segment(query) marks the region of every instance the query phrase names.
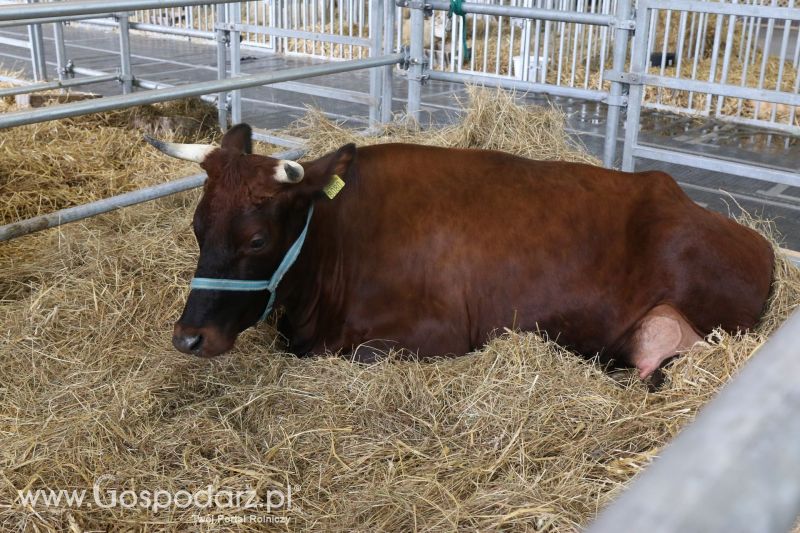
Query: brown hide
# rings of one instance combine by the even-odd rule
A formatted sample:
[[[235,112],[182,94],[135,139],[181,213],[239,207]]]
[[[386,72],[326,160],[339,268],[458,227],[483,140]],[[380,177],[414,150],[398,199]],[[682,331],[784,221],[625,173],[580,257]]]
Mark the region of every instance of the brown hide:
[[[394,144],[360,148],[345,178],[347,185],[337,198],[318,200],[303,253],[278,290],[278,301],[287,307],[281,327],[295,353],[351,352],[361,344],[378,339],[377,346],[404,348],[422,356],[459,355],[480,347],[495,332],[502,329],[539,330],[584,355],[626,360],[627,342],[637,321],[659,303],[672,304],[703,336],[719,325],[729,331],[753,327],[761,314],[770,289],[773,263],[771,245],[755,232],[693,203],[669,175],[658,172],[631,174],[574,163],[533,161],[498,152]],[[359,358],[371,358],[371,350],[359,350]]]

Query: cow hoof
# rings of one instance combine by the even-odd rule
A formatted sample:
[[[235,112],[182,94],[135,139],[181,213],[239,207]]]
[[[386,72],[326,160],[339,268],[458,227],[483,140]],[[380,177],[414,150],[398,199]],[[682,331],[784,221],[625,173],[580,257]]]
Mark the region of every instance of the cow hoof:
[[[659,391],[662,387],[666,381],[666,375],[662,369],[659,368],[652,372],[645,382],[647,386],[649,392],[654,393]]]
[[[631,380],[636,379],[636,374],[634,374],[630,368],[618,368],[613,370],[609,370],[607,373],[610,378],[617,383],[621,385],[625,385],[631,382]]]

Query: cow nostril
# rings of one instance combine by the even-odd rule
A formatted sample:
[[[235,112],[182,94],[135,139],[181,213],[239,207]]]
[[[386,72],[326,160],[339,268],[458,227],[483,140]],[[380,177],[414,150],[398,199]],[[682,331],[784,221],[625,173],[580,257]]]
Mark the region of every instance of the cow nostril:
[[[187,338],[186,341],[187,344],[189,349],[192,350],[198,349],[202,342],[202,336],[196,335],[198,336],[192,336]]]
[[[203,341],[203,337],[199,335],[175,335],[173,338],[173,346],[180,351],[186,353],[192,353],[198,350],[201,346]]]

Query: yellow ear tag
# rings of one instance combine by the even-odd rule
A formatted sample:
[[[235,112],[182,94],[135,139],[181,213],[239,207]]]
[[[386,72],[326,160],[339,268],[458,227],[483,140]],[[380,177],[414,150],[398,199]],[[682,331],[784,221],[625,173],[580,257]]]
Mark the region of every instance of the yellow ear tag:
[[[333,175],[330,182],[325,187],[323,190],[324,194],[330,199],[332,199],[344,188],[345,182],[337,175]]]

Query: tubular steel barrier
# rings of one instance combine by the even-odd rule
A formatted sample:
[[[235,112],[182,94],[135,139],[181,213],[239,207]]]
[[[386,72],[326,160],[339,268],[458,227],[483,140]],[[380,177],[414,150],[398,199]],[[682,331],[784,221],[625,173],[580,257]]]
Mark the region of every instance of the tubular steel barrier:
[[[44,44],[41,23],[32,23],[27,26],[29,39],[34,80],[37,81],[47,81],[46,62],[44,48]],[[28,4],[32,4],[38,0],[27,0]]]
[[[137,21],[137,19],[152,20],[152,13],[145,11],[137,11],[132,14],[133,19],[128,21],[127,28],[121,28],[122,21],[104,20],[97,19],[85,21],[90,24],[108,27],[118,27],[123,32],[133,29],[181,36],[215,40],[218,48],[219,79],[241,75],[241,49],[243,45],[264,46],[268,39],[280,38],[302,42],[304,48],[307,42],[312,43],[312,50],[318,45],[338,46],[342,50],[347,47],[367,50],[369,57],[377,57],[391,50],[392,41],[381,38],[387,22],[393,25],[393,9],[384,10],[384,0],[372,0],[367,11],[370,37],[333,34],[323,31],[317,31],[316,12],[310,18],[313,32],[295,28],[290,29],[253,23],[266,20],[264,12],[260,19],[252,8],[252,2],[233,2],[226,5],[217,5],[214,12],[203,11],[205,22],[197,25],[206,29],[180,26],[167,26]],[[369,105],[370,124],[375,124],[391,114],[391,89],[383,89],[391,83],[393,69],[389,67],[383,70],[383,76],[375,72],[371,73],[369,94],[365,94],[305,84],[285,84],[275,88],[332,99]],[[229,117],[237,123],[241,116],[241,92],[235,92],[218,95],[219,117],[220,124],[224,124]],[[172,8],[163,8],[157,11],[171,22],[186,18],[192,19],[193,10],[176,11]],[[230,53],[230,73],[223,68],[228,49]],[[323,9],[320,18],[324,29],[326,17]],[[339,22],[343,22],[340,11]],[[311,53],[315,58],[320,55]]]
[[[737,100],[740,108],[747,102],[758,113],[762,103],[770,104],[774,119],[780,106],[789,110],[789,120],[794,121],[796,110],[800,108],[800,95],[797,90],[800,83],[800,28],[799,24],[794,64],[797,73],[793,89],[782,85],[783,59],[786,55],[788,33],[792,24],[800,22],[800,9],[698,1],[694,0],[639,0],[636,22],[637,31],[633,43],[630,73],[616,70],[605,72],[606,79],[627,84],[629,91],[622,170],[633,171],[635,157],[665,161],[793,186],[800,186],[800,175],[795,171],[784,171],[743,162],[640,145],[637,141],[646,88],[654,88],[667,96],[688,94],[688,106],[692,107],[693,97],[696,93],[705,94],[703,98],[695,98],[705,109],[708,116],[715,101],[718,116],[726,98]],[[683,77],[681,67],[677,65],[674,75],[666,75],[664,65],[667,56],[661,55],[661,66],[658,74],[649,73],[648,64],[652,62],[650,53],[658,30],[653,21],[659,20],[659,12],[667,12],[667,23],[673,10],[679,12],[679,17],[684,23],[688,12],[698,16],[716,15],[716,29],[713,40],[711,61],[707,81],[698,80],[694,68],[690,80]],[[764,87],[764,82],[768,52],[763,52],[761,73],[755,87],[748,86],[745,69],[738,83],[728,80],[728,68],[736,43],[734,38],[727,38],[721,55],[722,26],[727,22],[729,37],[741,16],[769,19],[765,47],[769,44],[771,31],[776,19],[785,21],[786,32],[782,40],[777,85],[774,89]],[[800,127],[790,123],[784,130],[800,133]],[[664,33],[664,43],[668,38],[668,33]]]
[[[0,21],[10,21],[20,19],[36,19],[62,17],[69,17],[83,15],[95,15],[107,13],[112,5],[114,12],[159,8],[194,6],[206,4],[224,4],[230,0],[115,0],[111,3],[107,0],[80,0],[76,1],[31,4],[26,5],[16,4],[0,6]]]
[[[423,47],[429,71],[459,72],[542,83],[556,86],[609,92],[610,106],[625,106],[625,95],[616,95],[611,82],[603,79],[608,68],[621,73],[625,67],[614,65],[620,47],[615,43],[626,41],[629,28],[615,24],[624,8],[631,14],[638,4],[638,0],[504,0],[499,6],[497,0],[474,0],[466,5],[466,23],[447,23],[447,2],[439,0],[428,3],[423,28]],[[738,85],[739,69],[748,84],[765,84],[779,70],[778,79],[787,86],[797,77],[800,51],[797,45],[800,27],[789,19],[773,19],[796,11],[795,0],[777,0],[774,8],[772,0],[739,0],[738,18],[723,21],[709,2],[682,4],[688,11],[656,9],[646,23],[650,30],[647,56],[660,72],[682,71],[680,78],[704,82],[710,67],[716,68]],[[372,0],[252,0],[238,3],[241,43],[280,53],[335,60],[367,56],[374,33],[390,34],[397,47],[410,42],[408,7],[397,7],[383,25],[374,25]],[[648,109],[697,113],[717,120],[770,128],[793,134],[800,133],[797,109],[783,104],[731,104],[731,99],[693,91],[685,98],[686,91],[666,90],[646,91],[643,106]],[[216,23],[233,23],[217,16],[209,5],[179,6],[172,4],[131,12],[130,28],[213,41]],[[761,50],[774,34],[781,50],[768,58]],[[471,40],[475,53],[467,60],[458,35]],[[107,26],[117,25],[115,21],[94,19],[85,23]]]
[[[405,53],[382,54],[384,42],[381,32],[375,29],[383,23],[382,0],[373,0],[372,14],[373,18],[369,58],[307,66],[259,75],[242,75],[239,34],[243,31],[238,3],[226,5],[222,2],[195,2],[184,0],[180,2],[158,2],[159,5],[198,5],[202,3],[216,4],[217,80],[176,86],[137,79],[133,76],[129,35],[131,25],[128,12],[114,13],[119,31],[120,70],[114,74],[74,66],[67,58],[61,17],[76,19],[109,12],[107,2],[89,1],[0,7],[0,22],[19,16],[25,22],[45,20],[53,23],[58,81],[38,83],[19,82],[23,86],[0,90],[0,97],[116,80],[121,83],[123,95],[10,113],[0,115],[0,128],[5,128],[191,97],[199,97],[217,102],[221,128],[227,128],[229,112],[235,122],[241,121],[241,89],[283,83],[285,88],[330,96],[331,89],[300,84],[296,80],[317,76],[373,68],[370,78],[370,94],[361,97],[360,93],[345,92],[344,99],[369,104],[371,122],[377,122],[384,113],[379,106],[383,97],[392,92],[383,90],[382,85],[386,77],[385,70],[408,61]],[[190,177],[17,222],[0,227],[0,241],[5,240],[119,208],[176,193],[202,184],[203,175]],[[36,45],[33,36],[29,41],[37,79],[45,78],[46,70],[43,48]],[[116,2],[114,7],[146,9],[154,6],[151,0],[126,1]],[[290,146],[298,146],[297,139],[279,139],[267,132],[256,130],[253,137],[275,141]],[[227,69],[227,47],[231,50],[231,70]],[[146,91],[133,93],[133,86],[152,88]],[[89,76],[85,78],[69,79],[76,73]],[[295,150],[281,155],[285,157],[301,152]]]
[[[215,33],[211,31],[196,30],[188,28],[177,28],[133,21],[129,21],[128,25],[130,29],[163,34],[205,39],[210,40],[215,39]],[[90,25],[94,25],[103,27],[119,27],[119,23],[112,20],[96,19],[88,20],[84,19],[84,22]]]
[[[607,15],[591,13],[585,13],[528,7],[519,7],[477,3],[462,3],[461,8],[466,13],[530,19],[583,24],[600,25],[613,25],[616,21],[615,17]],[[432,0],[424,3],[424,8],[433,10],[446,11],[450,9],[451,3],[437,0]],[[416,8],[414,3],[407,0],[398,0],[398,6]]]
[[[204,95],[219,91],[226,92],[280,82],[396,64],[403,63],[406,55],[397,53],[374,58],[300,67],[271,73],[237,78],[230,78],[184,85],[163,89],[146,91],[127,95],[115,96],[42,108],[34,110],[0,114],[0,128],[5,128],[95,113]]]
[[[67,88],[89,84],[120,80],[117,74],[109,74],[103,75],[69,80],[30,84],[23,85],[19,87],[0,89],[0,97],[11,96],[47,90]]]
[[[755,103],[756,119],[762,103],[770,107],[773,120],[781,107],[789,110],[790,125],[769,123],[788,132],[800,131],[792,122],[800,105],[800,24],[794,55],[795,82],[793,92],[781,84],[781,76],[792,69],[780,62],[777,88],[764,85],[765,53],[757,88],[728,79],[727,71],[737,54],[755,64],[761,20],[769,20],[764,38],[767,43],[777,21],[784,21],[779,60],[789,57],[790,34],[800,17],[793,0],[783,0],[788,7],[763,6],[756,0],[744,4],[712,3],[689,0],[511,0],[508,6],[476,1],[459,4],[456,20],[442,30],[437,25],[452,5],[442,0],[396,0],[396,8],[385,0],[355,0],[338,7],[335,0],[274,0],[269,3],[178,0],[125,0],[114,3],[114,20],[94,20],[98,24],[118,26],[120,37],[120,68],[115,77],[108,73],[77,67],[66,56],[62,21],[108,16],[109,3],[99,0],[0,6],[0,24],[28,23],[32,37],[19,45],[30,47],[36,79],[45,79],[47,74],[38,21],[53,22],[58,82],[8,89],[0,94],[19,94],[42,89],[68,87],[114,79],[120,82],[123,94],[130,94],[134,87],[157,89],[160,93],[137,93],[131,101],[113,98],[0,116],[0,128],[130,105],[198,95],[217,105],[220,127],[242,120],[242,89],[270,83],[278,89],[369,106],[370,126],[392,118],[392,82],[397,63],[408,68],[407,115],[419,121],[423,86],[428,80],[480,84],[603,103],[608,106],[602,161],[607,168],[615,163],[619,119],[625,106],[627,112],[622,169],[632,170],[635,157],[656,159],[792,185],[800,184],[795,172],[637,144],[642,107],[670,108],[670,93],[688,93],[689,108],[701,101],[703,111],[721,119],[750,122],[758,120],[723,114],[730,101]],[[136,78],[132,72],[129,29],[157,27],[177,35],[213,36],[217,49],[217,82],[181,87]],[[353,64],[352,69],[383,66],[370,72],[368,94],[299,82],[303,71],[291,70],[289,76],[249,76],[241,71],[242,48],[248,41],[266,43],[287,53],[336,58],[368,54],[371,59],[391,57],[397,37],[404,31],[404,11],[410,12],[407,48],[388,62]],[[498,32],[494,72],[487,68],[488,49],[484,50],[483,69],[476,69],[475,56],[465,58],[470,19],[473,49],[480,52],[476,39],[478,22],[484,22],[484,46],[490,30]],[[699,79],[695,57],[690,80],[682,76],[683,59],[690,47],[699,53],[709,40],[709,26],[715,26],[709,79]],[[503,35],[511,36],[510,54],[519,51],[521,56],[501,57],[500,40]],[[747,32],[747,41],[730,39],[736,27]],[[522,72],[500,73],[501,59]],[[256,139],[278,140],[271,132],[256,131]],[[588,81],[592,66],[600,69],[597,83]],[[675,75],[667,73],[667,58],[677,62]],[[448,35],[451,41],[447,68],[443,62]],[[345,72],[349,67],[315,70],[320,73]],[[656,102],[646,100],[647,89],[654,91]],[[652,52],[659,56],[660,65],[653,68]],[[631,48],[631,72],[624,71]],[[679,53],[673,59],[668,52],[675,45]],[[285,139],[281,143],[294,147],[297,140]],[[631,19],[634,3],[638,3],[636,20]],[[76,72],[90,77],[72,81]],[[164,19],[175,26],[163,27]]]
[[[108,13],[100,14],[79,15],[62,17],[49,17],[34,19],[17,19],[0,22],[0,28],[4,28],[34,24],[43,24],[59,22],[80,21],[97,17],[111,17],[113,13],[110,10]]]
[[[623,95],[625,84],[623,80],[610,80],[611,90],[568,87],[546,82],[546,76],[542,76],[539,81],[529,81],[526,76],[516,79],[461,72],[445,72],[427,69],[433,54],[425,54],[424,31],[425,15],[437,11],[450,11],[451,3],[438,0],[396,0],[397,6],[410,9],[410,65],[408,73],[408,114],[416,120],[420,118],[421,100],[421,86],[427,79],[465,83],[474,83],[602,102],[609,105],[610,113],[607,122],[603,158],[603,164],[609,168],[613,165],[616,154],[616,144],[619,121],[619,108],[627,104],[627,98]],[[461,13],[487,15],[541,21],[582,24],[615,28],[615,42],[614,63],[616,68],[624,67],[628,38],[635,26],[634,21],[629,20],[630,0],[617,0],[617,10],[614,15],[597,13],[580,13],[560,10],[473,3],[460,3]],[[521,61],[523,71],[528,67],[527,51]],[[465,33],[466,29],[462,24],[461,31]]]

